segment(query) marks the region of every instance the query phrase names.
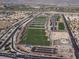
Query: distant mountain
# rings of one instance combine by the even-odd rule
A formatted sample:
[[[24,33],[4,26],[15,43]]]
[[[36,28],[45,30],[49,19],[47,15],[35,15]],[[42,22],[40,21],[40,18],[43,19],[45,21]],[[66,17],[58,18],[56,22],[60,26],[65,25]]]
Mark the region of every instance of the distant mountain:
[[[47,5],[51,4],[51,5],[55,4],[62,5],[66,5],[70,4],[79,5],[79,0],[0,0],[1,1],[4,3],[8,3],[21,4],[49,4]]]

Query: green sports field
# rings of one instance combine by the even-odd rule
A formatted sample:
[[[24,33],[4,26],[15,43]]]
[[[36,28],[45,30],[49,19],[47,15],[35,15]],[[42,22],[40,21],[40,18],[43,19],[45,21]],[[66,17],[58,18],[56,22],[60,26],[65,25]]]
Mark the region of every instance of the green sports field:
[[[31,29],[29,28],[25,31],[27,32],[22,38],[21,43],[25,44],[38,45],[49,46],[50,44],[49,40],[48,42],[48,37],[46,36],[45,29]],[[45,21],[46,17],[37,17],[36,20],[40,20],[40,21],[45,22],[44,19]],[[42,20],[43,20],[44,21],[42,21]],[[38,28],[38,27],[37,26],[37,28]]]
[[[64,30],[65,28],[64,23],[59,23],[58,28],[60,30]]]
[[[43,45],[47,46],[51,43],[46,39],[49,37],[45,36],[45,34],[44,30],[36,29],[28,29],[28,31],[26,35],[24,37],[23,35],[22,42],[23,43],[34,45]]]

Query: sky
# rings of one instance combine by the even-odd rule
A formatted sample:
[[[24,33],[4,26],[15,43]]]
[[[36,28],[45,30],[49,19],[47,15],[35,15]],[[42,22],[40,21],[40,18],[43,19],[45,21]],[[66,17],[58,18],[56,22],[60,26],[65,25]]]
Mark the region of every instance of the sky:
[[[56,4],[63,5],[72,4],[79,5],[79,0],[0,0],[1,1],[7,3],[13,3],[22,4],[26,3],[25,4],[29,3],[36,4],[47,4],[51,5]]]

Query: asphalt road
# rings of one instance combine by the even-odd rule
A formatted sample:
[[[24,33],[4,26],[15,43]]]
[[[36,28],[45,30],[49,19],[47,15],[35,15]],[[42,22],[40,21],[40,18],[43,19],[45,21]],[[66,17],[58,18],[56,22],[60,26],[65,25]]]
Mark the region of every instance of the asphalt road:
[[[63,14],[64,21],[69,34],[72,44],[73,47],[75,52],[74,53],[76,57],[76,59],[79,59],[79,48],[76,43],[75,39],[72,34],[71,30],[69,28],[68,24],[64,15]]]
[[[16,58],[17,59],[21,58],[28,59],[65,59],[63,58],[51,57],[42,56],[38,56],[28,55],[21,54],[13,53],[0,53],[1,58],[3,55],[4,59],[6,58],[4,57],[12,58]]]
[[[9,37],[4,38],[6,37],[4,35],[3,39],[5,39],[4,43],[3,41],[1,45],[0,44],[0,49],[2,49],[10,39],[20,26],[24,24],[24,23],[28,23],[27,24],[35,18],[33,17],[36,17],[41,14],[39,13],[32,16],[31,14],[27,19],[26,17],[23,21],[22,19],[22,22],[21,22],[15,26],[14,24],[14,28],[13,28],[11,33],[9,34],[11,35],[8,34],[4,34],[7,36]],[[31,18],[31,19],[30,20],[30,18]],[[8,32],[7,31],[7,33],[8,33]],[[8,36],[8,35],[9,35],[9,36]]]
[[[15,28],[11,30],[14,32],[11,32],[9,37],[6,37],[6,40],[4,34],[3,37],[0,37],[5,39],[5,41],[1,44],[0,49],[4,47],[5,45],[10,39],[19,27],[20,26],[24,23],[28,21],[30,19],[26,20],[25,19],[20,22],[18,23],[20,24],[15,24],[12,28],[14,27]],[[5,35],[9,36],[8,35],[10,34],[6,34],[9,32],[7,31]],[[30,17],[29,15],[28,19]],[[27,19],[27,18],[26,17],[26,19]]]

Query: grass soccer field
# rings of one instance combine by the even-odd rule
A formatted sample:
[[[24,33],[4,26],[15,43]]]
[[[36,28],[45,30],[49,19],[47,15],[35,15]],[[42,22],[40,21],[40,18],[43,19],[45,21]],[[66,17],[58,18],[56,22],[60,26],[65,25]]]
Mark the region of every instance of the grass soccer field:
[[[28,31],[26,35],[24,37],[23,35],[22,42],[22,43],[34,45],[42,45],[49,46],[50,44],[51,43],[47,40],[48,38],[49,37],[45,36],[45,31],[42,29],[43,30],[39,29],[28,29]]]

